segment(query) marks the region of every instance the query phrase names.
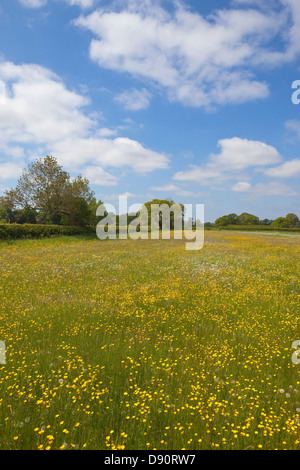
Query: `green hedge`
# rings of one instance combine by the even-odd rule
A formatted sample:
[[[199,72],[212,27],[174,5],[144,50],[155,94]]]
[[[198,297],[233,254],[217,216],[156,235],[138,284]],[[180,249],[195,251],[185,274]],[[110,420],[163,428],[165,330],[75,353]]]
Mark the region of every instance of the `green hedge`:
[[[96,235],[96,228],[91,226],[87,227],[66,226],[52,225],[26,224],[0,224],[0,240],[7,239],[34,238],[41,238],[46,237],[57,236],[84,235]]]
[[[96,227],[92,226],[85,227],[50,225],[28,224],[0,224],[0,240],[28,238],[39,238],[57,236],[88,235],[94,235],[96,238]],[[246,231],[254,231],[291,232],[300,234],[300,228],[286,228],[276,229],[269,226],[260,225],[248,226],[229,225],[227,226],[222,226],[217,228],[213,228],[213,230],[223,230]]]
[[[283,232],[292,232],[299,233],[300,235],[300,228],[275,228],[271,226],[267,225],[248,225],[250,226],[244,225],[229,225],[225,226],[222,226],[218,227],[218,230],[227,230],[248,231],[262,231]]]

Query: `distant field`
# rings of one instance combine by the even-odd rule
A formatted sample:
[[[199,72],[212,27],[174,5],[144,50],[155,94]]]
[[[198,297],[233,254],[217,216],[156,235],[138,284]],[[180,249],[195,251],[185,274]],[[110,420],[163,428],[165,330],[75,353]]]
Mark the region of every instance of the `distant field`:
[[[205,247],[199,251],[187,251],[181,240],[102,241],[79,237],[70,237],[0,242],[0,339],[6,343],[6,364],[0,365],[0,449],[162,449],[166,450],[227,449],[300,449],[300,366],[292,363],[292,343],[300,338],[300,236],[281,236],[211,231],[206,233]]]

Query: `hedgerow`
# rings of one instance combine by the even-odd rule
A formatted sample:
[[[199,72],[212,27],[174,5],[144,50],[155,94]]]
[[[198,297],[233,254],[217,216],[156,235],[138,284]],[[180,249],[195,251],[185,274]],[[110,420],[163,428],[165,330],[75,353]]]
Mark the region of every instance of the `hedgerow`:
[[[4,240],[7,239],[34,238],[39,238],[55,236],[85,235],[92,235],[96,233],[95,227],[90,226],[86,227],[71,226],[51,225],[29,224],[0,224],[0,239]]]
[[[253,232],[262,231],[283,232],[291,232],[300,233],[300,228],[276,228],[269,225],[229,225],[225,226],[226,225],[217,227],[218,230],[226,230],[247,231],[255,231]]]

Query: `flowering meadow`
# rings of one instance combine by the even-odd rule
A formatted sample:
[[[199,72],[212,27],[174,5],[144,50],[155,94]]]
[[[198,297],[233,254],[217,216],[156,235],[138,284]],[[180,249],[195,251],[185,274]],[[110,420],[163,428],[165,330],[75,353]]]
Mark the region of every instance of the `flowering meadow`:
[[[209,231],[205,235],[205,245],[201,251],[186,251],[183,240],[102,241],[89,237],[61,237],[38,240],[20,240],[0,243],[0,340],[5,342],[6,364],[0,364],[0,449],[126,449],[130,450],[265,449],[300,449],[300,366],[292,362],[292,343],[300,338],[300,236]]]

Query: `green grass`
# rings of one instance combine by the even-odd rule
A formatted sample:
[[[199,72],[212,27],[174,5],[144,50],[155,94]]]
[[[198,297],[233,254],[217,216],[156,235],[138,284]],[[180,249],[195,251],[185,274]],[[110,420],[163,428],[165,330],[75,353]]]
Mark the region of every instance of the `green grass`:
[[[292,341],[300,339],[299,323],[300,299],[299,266],[300,238],[210,231],[206,235],[205,247],[199,251],[187,251],[181,240],[102,241],[82,236],[0,242],[0,339],[6,343],[6,365],[0,365],[0,449],[168,449],[297,449],[300,421],[300,367],[292,363]]]

